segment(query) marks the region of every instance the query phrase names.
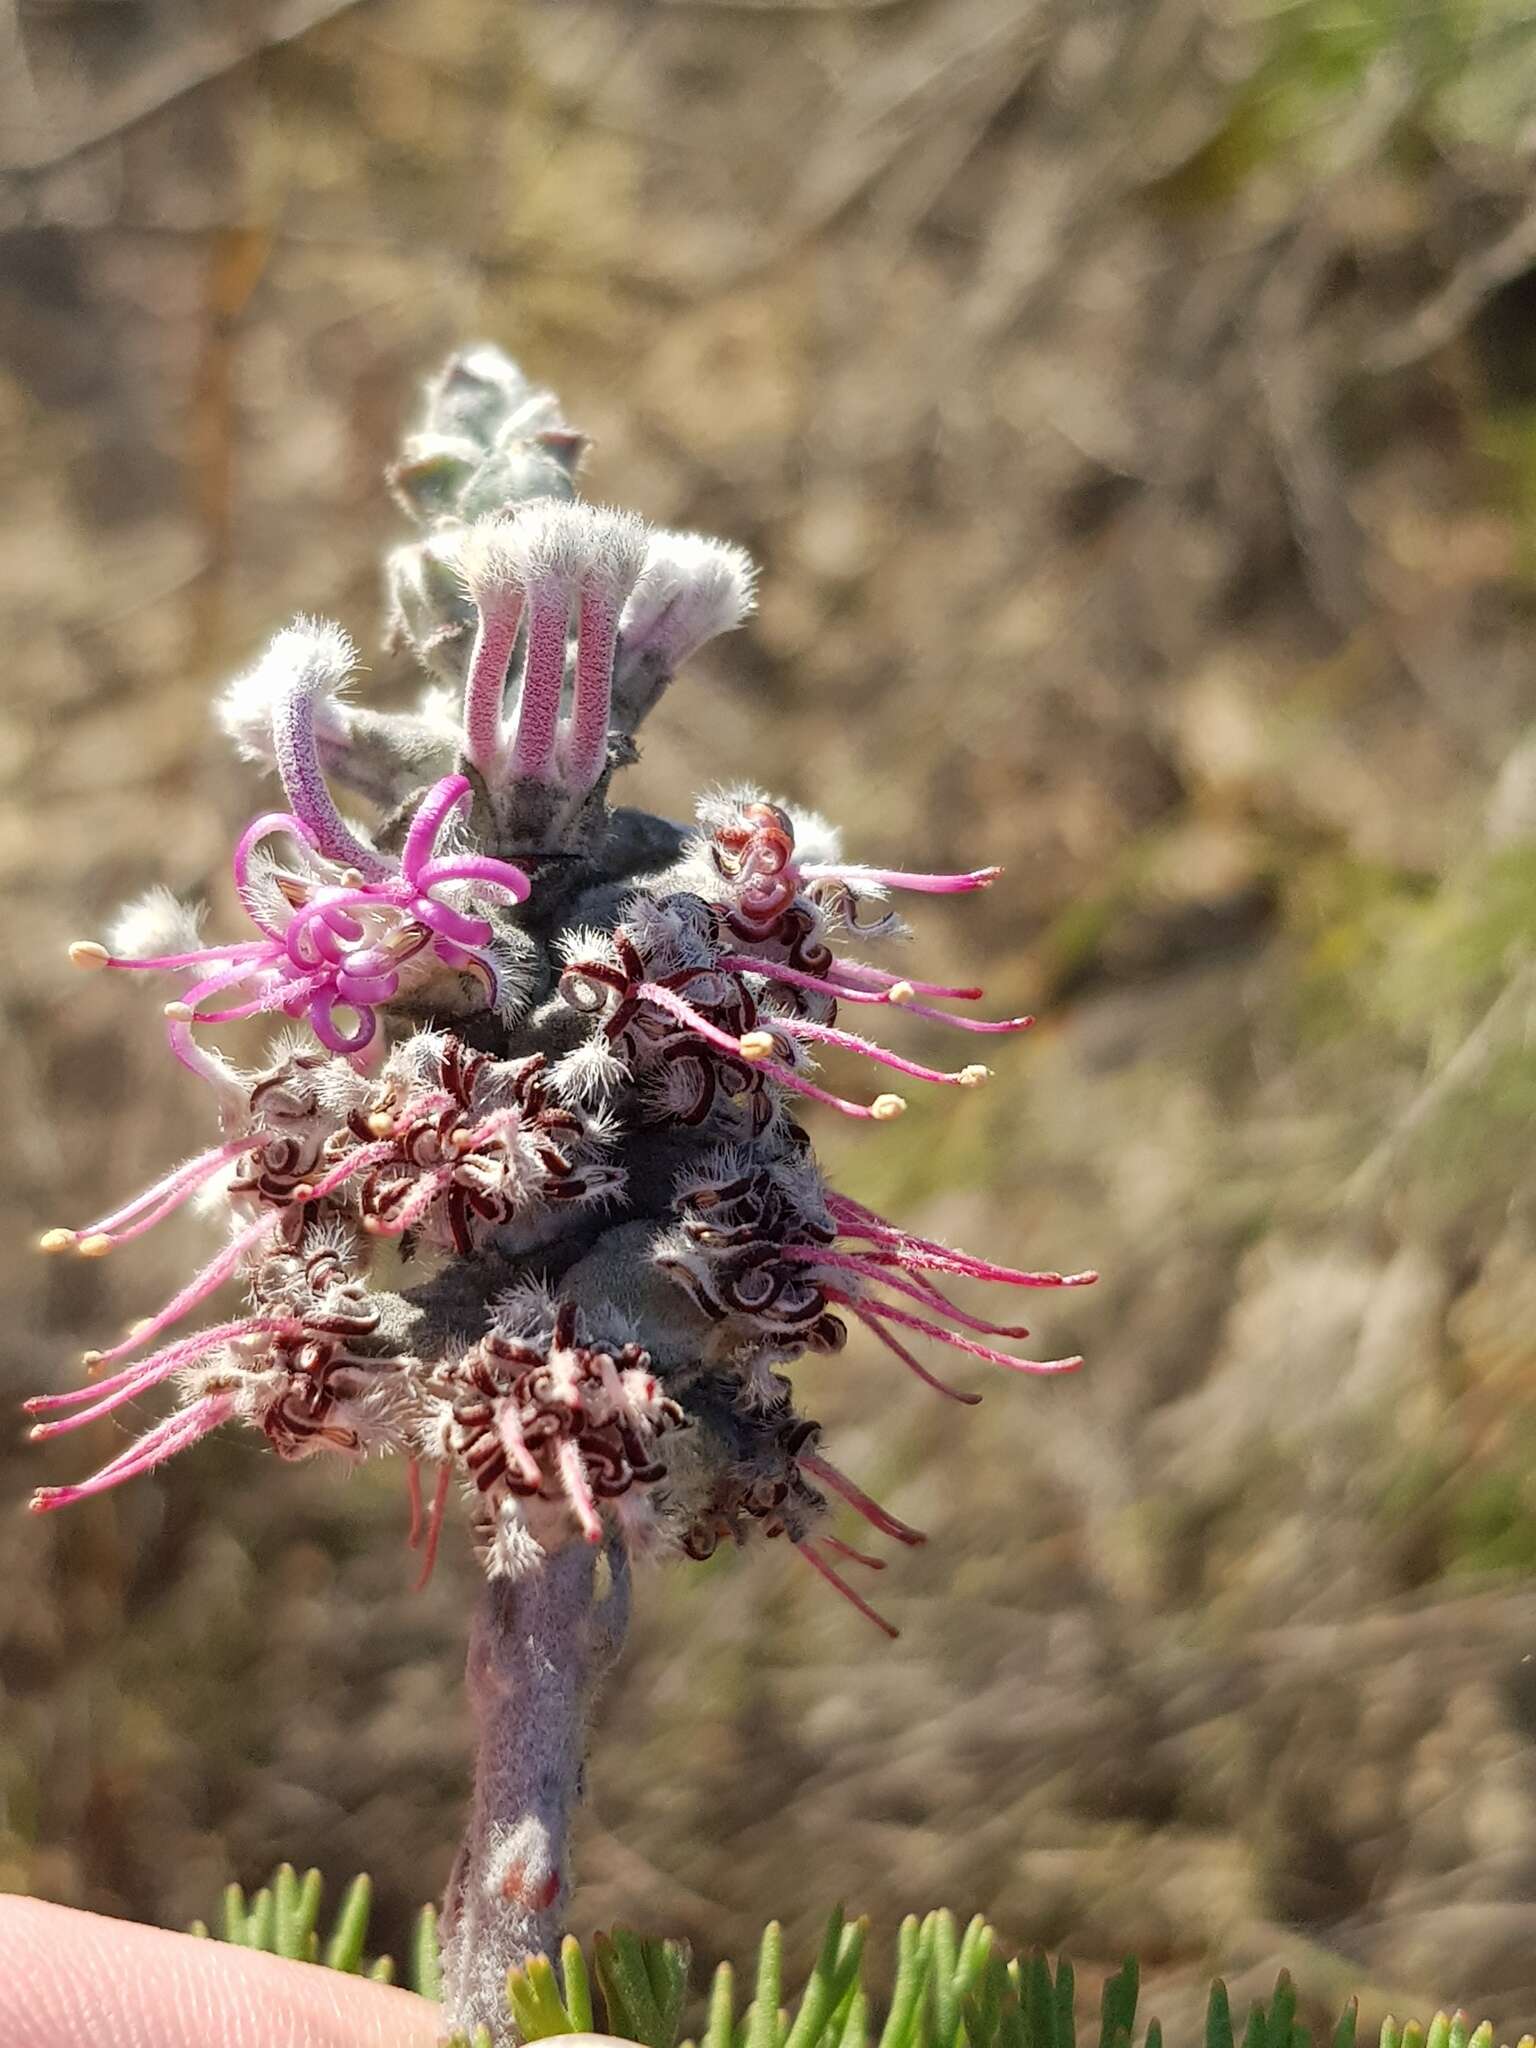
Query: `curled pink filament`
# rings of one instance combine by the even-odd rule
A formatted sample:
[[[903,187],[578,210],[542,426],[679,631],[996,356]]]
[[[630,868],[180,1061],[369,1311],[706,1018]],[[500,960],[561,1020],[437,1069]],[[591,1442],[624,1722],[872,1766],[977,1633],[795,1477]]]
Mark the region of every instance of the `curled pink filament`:
[[[494,996],[501,992],[491,923],[443,897],[448,888],[520,903],[529,894],[529,877],[513,864],[480,854],[440,850],[445,834],[472,792],[467,777],[450,774],[425,793],[412,820],[399,861],[374,854],[343,868],[336,834],[295,813],[265,813],[246,828],[235,848],[233,878],[262,939],[140,959],[95,955],[85,963],[129,969],[201,970],[201,977],[172,1014],[171,1045],[186,1065],[203,1070],[186,1028],[191,1024],[225,1022],[276,1010],[306,1018],[326,1051],[353,1058],[365,1052],[378,1032],[377,1010],[399,995],[402,969],[426,951],[451,970],[480,972]],[[266,887],[255,869],[255,856],[268,839],[287,837],[300,853],[297,870],[276,872]],[[238,992],[236,1000],[218,1008],[206,1007],[207,998],[224,991]]]

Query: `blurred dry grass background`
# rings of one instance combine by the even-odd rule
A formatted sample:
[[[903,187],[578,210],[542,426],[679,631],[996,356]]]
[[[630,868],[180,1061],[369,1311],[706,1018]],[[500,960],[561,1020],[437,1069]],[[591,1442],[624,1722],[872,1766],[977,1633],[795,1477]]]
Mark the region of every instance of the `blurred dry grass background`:
[[[990,1253],[1104,1268],[1102,1287],[1040,1317],[1042,1342],[1090,1354],[1074,1385],[990,1384],[980,1416],[947,1411],[864,1353],[816,1366],[812,1397],[850,1465],[935,1536],[883,1588],[905,1635],[890,1650],[775,1551],[652,1579],[596,1745],[577,1924],[618,1916],[738,1953],[770,1912],[804,1929],[836,1897],[886,1917],[944,1901],[1094,1962],[1140,1946],[1175,2021],[1214,1960],[1239,1980],[1290,1959],[1310,1993],[1466,2003],[1516,2027],[1536,2020],[1536,1192],[1535,968],[1536,39],[1510,0],[591,0],[14,0],[0,11],[0,606],[5,618],[6,1180],[6,1398],[66,1375],[77,1350],[157,1298],[193,1251],[190,1225],[104,1264],[29,1261],[21,1247],[198,1142],[200,1108],[132,989],[70,980],[60,945],[152,880],[217,898],[230,829],[258,800],[209,731],[209,689],[300,606],[336,614],[371,645],[378,554],[395,524],[377,477],[421,375],[458,339],[500,340],[597,436],[592,492],[744,541],[766,565],[760,619],[692,672],[660,712],[630,793],[676,811],[701,781],[744,774],[845,820],[857,856],[1009,867],[1000,889],[920,916],[927,972],[979,965],[999,1003],[1043,1014],[984,1099],[920,1103],[896,1131],[821,1134],[858,1192]],[[464,1785],[458,1668],[472,1568],[454,1546],[431,1591],[410,1599],[398,1474],[282,1470],[238,1440],[67,1518],[0,1517],[0,1885],[176,1923],[284,1855],[378,1878],[388,1934],[443,1881]],[[4,1494],[17,1505],[46,1462],[8,1432]],[[370,689],[409,687],[381,654]]]

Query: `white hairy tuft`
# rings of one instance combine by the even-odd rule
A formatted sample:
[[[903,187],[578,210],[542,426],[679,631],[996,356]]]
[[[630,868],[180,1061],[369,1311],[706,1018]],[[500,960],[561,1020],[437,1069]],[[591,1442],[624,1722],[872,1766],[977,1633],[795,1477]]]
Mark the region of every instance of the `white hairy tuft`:
[[[514,516],[480,520],[468,529],[459,547],[457,567],[468,593],[479,603],[517,589],[533,594],[555,588],[571,592],[579,588],[606,599],[616,611],[634,586],[646,557],[646,529],[642,520],[627,512],[578,503],[538,500]]]
[[[217,722],[246,759],[268,764],[274,759],[273,718],[278,707],[296,695],[308,695],[314,702],[316,732],[321,739],[344,745],[350,735],[349,710],[342,694],[358,663],[357,650],[343,629],[331,622],[299,617],[293,626],[276,635],[259,661],[229,684],[215,706]]]
[[[790,804],[780,804],[792,821],[795,838],[795,857],[797,865],[832,865],[842,859],[842,838],[839,829],[819,814]]]
[[[107,933],[109,950],[121,958],[139,958],[190,952],[203,946],[200,930],[205,908],[184,903],[168,889],[158,884],[120,911]]]

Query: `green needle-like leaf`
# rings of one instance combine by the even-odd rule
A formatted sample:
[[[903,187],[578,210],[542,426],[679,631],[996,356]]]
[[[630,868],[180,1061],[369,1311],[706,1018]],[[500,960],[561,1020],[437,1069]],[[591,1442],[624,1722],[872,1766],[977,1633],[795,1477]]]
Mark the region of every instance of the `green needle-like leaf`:
[[[802,1998],[797,2016],[787,2035],[785,2048],[812,2048],[818,2042],[837,2001],[839,1986],[839,1963],[844,1925],[844,1910],[839,1906],[834,1908],[827,1922],[818,1956]]]
[[[915,1916],[909,1915],[902,1921],[898,1938],[897,1968],[890,2007],[878,2048],[905,2048],[913,2033],[916,2011],[925,1989],[925,1977],[920,1955],[920,1924]]]
[[[249,1946],[248,1917],[243,1888],[235,1882],[225,1886],[222,1903],[223,1939],[231,1944]]]
[[[1205,2048],[1235,2048],[1228,1992],[1225,1984],[1219,1977],[1211,1984],[1207,2006],[1204,2034]]]
[[[937,2048],[954,2048],[960,2005],[958,1990],[959,1934],[954,1915],[945,1909],[931,1915],[933,1962],[932,1982],[933,1988],[934,2039]]]
[[[223,1940],[236,1944],[236,1948],[246,1948],[246,1896],[238,1884],[225,1884],[221,1914],[223,1921]]]
[[[576,2031],[589,2033],[596,2028],[590,1980],[580,1944],[574,1937],[566,1936],[561,1943],[561,1971],[565,2008]]]
[[[287,1960],[302,1960],[303,1940],[300,1919],[300,1886],[297,1873],[291,1863],[284,1863],[275,1871],[272,1886],[273,1908],[273,1951]]]
[[[1105,1982],[1101,1999],[1100,2048],[1111,2048],[1118,2033],[1131,2034],[1134,2029],[1139,1989],[1139,1966],[1136,1958],[1128,1956],[1119,1972]]]
[[[1265,2028],[1265,2048],[1292,2048],[1292,2032],[1296,2009],[1296,1996],[1294,1984],[1288,1972],[1282,1969],[1277,1981]]]
[[[686,1999],[691,1962],[691,1948],[686,1942],[670,1939],[645,1941],[640,1944],[642,1956],[659,2016],[659,2048],[673,2048],[677,2040]]]
[[[862,1990],[855,1987],[847,2001],[841,2020],[841,2030],[829,2036],[829,2048],[866,2048],[868,2036],[869,2014],[868,2000]]]
[[[1024,1995],[1023,2006],[1027,2035],[1032,2048],[1052,2048],[1055,2030],[1055,2000],[1049,1965],[1043,1950],[1035,1948],[1022,1968]]]
[[[645,2044],[645,2048],[670,2048],[662,2037],[662,2017],[653,1992],[639,1939],[631,1930],[616,1928],[608,1935],[598,1934],[593,1942],[596,1972],[607,2009],[609,2030]]]
[[[324,1949],[324,1962],[327,1967],[357,1974],[361,1969],[371,1911],[372,1895],[371,1878],[361,1873],[352,1882],[343,1897],[331,1935]]]
[[[753,2002],[748,2018],[746,2048],[779,2048],[779,2011],[782,1993],[782,1927],[774,1920],[766,1928],[760,1945]]]
[[[1063,1954],[1058,1960],[1054,1990],[1055,2021],[1054,2026],[1055,2048],[1076,2048],[1076,1993],[1074,1969],[1069,1959]]]
[[[509,1972],[507,1987],[508,2000],[519,2030],[525,2041],[534,2041],[575,2031],[561,1998],[554,1969],[548,1958],[540,1956]]]
[[[941,1910],[900,1924],[890,2009],[876,2048],[1078,2048],[1074,1970],[1064,1955],[1053,1970],[1043,1950],[1008,1960],[998,1953],[996,1931],[978,1914],[961,1931],[954,1914]],[[595,1938],[590,1962],[574,1937],[562,1940],[558,1967],[542,1956],[508,1977],[508,2002],[521,2036],[529,2042],[606,2028],[643,2048],[677,2048],[691,1965],[689,1945],[617,1928]],[[830,1914],[803,1990],[785,2014],[781,1928],[776,1921],[765,1930],[757,1957],[754,1998],[738,2024],[735,1969],[723,1961],[714,1973],[701,2048],[869,2048],[870,2006],[861,1981],[869,1923],[847,1920],[841,1906]],[[224,1941],[294,1959],[320,1961],[321,1873],[282,1864],[266,1887],[248,1897],[237,1883],[224,1888],[218,1924]],[[325,1965],[387,1983],[394,1979],[391,1959],[364,1960],[372,1899],[370,1879],[361,1875],[347,1888],[324,1950]],[[1240,2048],[1312,2048],[1311,2032],[1296,2019],[1297,1994],[1289,1973],[1281,1972],[1269,2005],[1257,2000],[1249,2010]],[[1427,2026],[1385,2019],[1378,2048],[1495,2048],[1493,2027],[1440,2011]],[[1140,1973],[1135,1957],[1103,1985],[1098,2048],[1134,2048]],[[415,1920],[408,1958],[409,1981],[422,1996],[441,2000],[441,1968],[436,1913],[425,1906]],[[1236,2048],[1228,1991],[1219,1978],[1210,1985],[1201,2048]],[[1358,2048],[1358,2000],[1348,2001],[1328,2038],[1327,2048]],[[483,2028],[471,2038],[455,2037],[445,2048],[492,2048]],[[1140,2048],[1162,2048],[1162,2027],[1150,2020]],[[594,2010],[593,1974],[604,1998],[602,2015]],[[208,1923],[197,1920],[188,1931],[210,1939]],[[1516,2047],[1536,2048],[1529,2034]]]
[[[441,1961],[436,1910],[430,1903],[420,1909],[413,1926],[409,1955],[409,1982],[419,1994],[435,2002],[441,2001]]]
[[[991,2048],[997,2037],[1005,1998],[1010,1994],[1006,1969],[996,1957],[989,1957],[978,1984],[966,2001],[963,2016],[965,2034],[972,2048]]]
[[[319,1869],[311,1868],[305,1874],[300,1886],[297,1916],[301,1947],[300,1951],[301,1959],[314,1962],[318,1955],[318,1939],[316,1931],[323,1897],[323,1879]]]
[[[717,1967],[712,1981],[707,2021],[702,2048],[735,2048],[735,1974],[730,1962],[722,1961]]]
[[[248,1921],[249,1946],[269,1954],[274,1948],[275,1914],[274,1894],[270,1888],[264,1888],[257,1893],[252,1905]]]

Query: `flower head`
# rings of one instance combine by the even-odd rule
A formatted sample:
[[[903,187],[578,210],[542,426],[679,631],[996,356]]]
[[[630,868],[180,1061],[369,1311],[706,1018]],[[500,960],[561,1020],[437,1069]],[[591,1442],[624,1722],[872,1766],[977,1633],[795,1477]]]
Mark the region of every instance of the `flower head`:
[[[254,1427],[281,1457],[400,1455],[410,1474],[413,1537],[429,1567],[456,1491],[489,1574],[524,1585],[574,1544],[610,1542],[695,1558],[756,1535],[786,1538],[821,1578],[878,1621],[846,1571],[882,1562],[825,1530],[835,1505],[901,1544],[922,1540],[830,1461],[785,1369],[834,1357],[855,1324],[934,1391],[973,1404],[928,1364],[935,1347],[1024,1374],[1059,1374],[1081,1361],[1019,1357],[1027,1331],[950,1298],[955,1281],[1019,1290],[1070,1289],[1093,1279],[978,1260],[889,1221],[825,1183],[801,1117],[819,1106],[860,1124],[890,1122],[916,1087],[971,1093],[988,1078],[980,1061],[927,1066],[864,1028],[918,1016],[985,1038],[1022,1032],[1030,1019],[976,1016],[981,990],[920,980],[859,955],[907,932],[889,905],[895,893],[966,894],[996,881],[994,867],[949,875],[849,862],[825,822],[752,788],[707,795],[692,833],[609,803],[610,778],[635,754],[633,734],[680,664],[749,611],[754,571],[741,550],[576,501],[572,481],[582,442],[503,357],[481,348],[454,359],[392,480],[419,533],[391,565],[398,632],[437,683],[414,714],[380,715],[348,696],[356,653],[339,627],[300,619],[224,697],[219,718],[246,757],[275,766],[287,806],[255,817],[235,843],[234,884],[255,936],[219,945],[163,890],[131,909],[105,945],[72,948],[80,966],[164,971],[184,981],[167,1010],[173,1051],[213,1088],[219,1126],[207,1148],[84,1227],[48,1231],[44,1248],[94,1258],[131,1243],[195,1196],[223,1220],[223,1243],[184,1287],[113,1349],[90,1355],[91,1383],[28,1402],[40,1440],[71,1433],[172,1386],[180,1404],[88,1479],[40,1491],[41,1510],[84,1499],[150,1470],[228,1422]],[[286,1035],[256,1071],[241,1071],[205,1034],[260,1014],[284,1020]],[[850,1055],[872,1078],[845,1093],[822,1074],[822,1061]],[[381,814],[371,829],[342,816],[332,784],[366,796]],[[244,1303],[196,1328],[225,1288],[244,1289]]]

